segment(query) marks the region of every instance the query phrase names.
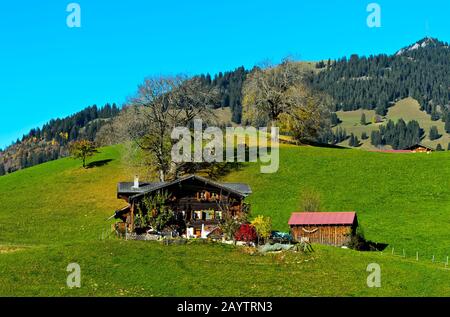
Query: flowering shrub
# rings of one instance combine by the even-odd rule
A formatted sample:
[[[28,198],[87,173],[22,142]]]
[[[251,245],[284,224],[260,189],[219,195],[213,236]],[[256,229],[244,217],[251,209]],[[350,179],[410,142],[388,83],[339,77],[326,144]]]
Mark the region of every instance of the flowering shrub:
[[[256,241],[257,237],[256,231],[254,227],[252,225],[248,224],[242,224],[239,228],[235,234],[235,238],[237,241],[252,242]]]
[[[254,227],[259,238],[265,240],[269,238],[271,234],[272,230],[272,221],[270,217],[258,216],[252,221],[251,220],[251,225]],[[258,243],[259,245],[259,240]]]

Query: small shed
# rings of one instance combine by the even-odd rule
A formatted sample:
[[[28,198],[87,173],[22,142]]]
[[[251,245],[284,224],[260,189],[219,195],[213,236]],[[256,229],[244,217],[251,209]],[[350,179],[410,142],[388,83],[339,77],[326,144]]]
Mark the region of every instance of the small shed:
[[[291,233],[294,239],[298,241],[305,240],[314,243],[337,246],[342,246],[350,242],[352,235],[354,235],[358,226],[356,212],[296,212],[291,215],[289,222]]]

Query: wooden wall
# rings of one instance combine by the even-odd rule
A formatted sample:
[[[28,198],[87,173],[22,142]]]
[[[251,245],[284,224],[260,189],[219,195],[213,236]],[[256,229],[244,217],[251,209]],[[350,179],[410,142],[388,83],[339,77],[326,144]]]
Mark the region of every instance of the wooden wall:
[[[413,152],[420,153],[425,153],[430,151],[429,149],[422,147],[418,147],[415,149],[413,149]]]
[[[295,240],[300,241],[302,237],[308,239],[310,243],[314,243],[337,246],[341,246],[346,244],[350,241],[353,230],[352,226],[346,225],[322,225],[320,226],[316,225],[312,225],[302,226],[293,225],[291,228],[291,234]]]

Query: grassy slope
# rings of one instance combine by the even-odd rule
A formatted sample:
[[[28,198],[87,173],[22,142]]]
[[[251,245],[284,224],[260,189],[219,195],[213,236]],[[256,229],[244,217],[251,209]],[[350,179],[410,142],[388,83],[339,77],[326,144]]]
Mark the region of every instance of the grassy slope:
[[[432,121],[430,116],[426,113],[420,110],[420,106],[418,102],[412,98],[408,98],[398,102],[393,108],[389,110],[388,117],[395,121],[402,118],[406,121],[414,120],[418,121],[421,128],[424,129],[425,136],[423,140],[424,144],[431,147],[435,148],[439,142],[445,150],[450,142],[450,134],[445,133],[445,123],[440,120],[436,121]],[[429,131],[432,126],[436,126],[439,132],[442,136],[441,138],[433,141],[429,140]]]
[[[51,296],[59,295],[70,296],[222,296],[425,296],[445,296],[450,294],[449,271],[429,264],[414,262],[376,253],[358,253],[354,251],[335,248],[316,247],[316,252],[311,255],[291,254],[275,254],[264,256],[246,254],[240,249],[236,249],[230,246],[194,244],[182,246],[163,246],[153,242],[113,241],[108,240],[77,244],[70,244],[60,247],[35,248],[25,251],[0,255],[0,295]],[[65,269],[70,262],[80,263],[82,276],[82,288],[74,290],[66,289],[65,284],[67,276]],[[368,264],[374,262],[380,264],[382,271],[382,287],[378,289],[371,289],[366,286],[367,273],[366,268]]]
[[[345,129],[349,135],[353,133],[361,139],[362,132],[366,132],[369,138],[373,130],[378,130],[380,125],[385,124],[390,119],[395,122],[401,118],[402,118],[407,122],[413,120],[418,121],[425,134],[422,143],[425,145],[435,148],[439,142],[445,150],[450,142],[450,134],[445,133],[444,124],[441,120],[437,121],[432,121],[430,115],[420,110],[420,106],[418,102],[412,98],[407,98],[398,102],[392,107],[389,110],[383,123],[375,124],[370,123],[375,114],[375,112],[371,110],[358,110],[345,112],[343,111],[338,111],[337,115],[343,122],[337,126]],[[431,141],[428,136],[431,126],[436,126],[439,132],[442,136],[440,139]],[[362,144],[361,148],[373,150],[374,148],[370,143],[370,139],[366,140],[361,140]],[[362,113],[366,113],[366,119],[369,124],[365,126],[360,125],[360,121]],[[348,141],[344,141],[341,145],[348,146]]]
[[[114,159],[108,165],[87,170],[80,169],[77,161],[64,159],[44,164],[0,178],[0,295],[115,295],[156,295],[203,295],[330,296],[433,295],[450,295],[449,272],[443,266],[424,261],[416,263],[410,259],[401,259],[386,253],[363,253],[335,248],[316,246],[316,252],[310,255],[292,254],[284,255],[252,256],[230,246],[203,244],[165,247],[156,243],[109,240],[99,241],[100,232],[110,225],[104,219],[124,203],[115,199],[116,183],[120,180],[130,179],[132,174],[121,164],[120,147],[104,148],[95,160]],[[228,179],[247,181],[253,187],[254,193],[250,200],[256,213],[271,214],[278,229],[285,229],[289,213],[296,209],[300,188],[313,187],[322,192],[325,208],[332,210],[357,210],[368,237],[408,248],[419,247],[445,254],[449,245],[449,181],[448,153],[438,153],[430,156],[410,155],[393,155],[346,150],[335,150],[304,147],[282,146],[280,173],[268,175],[259,174],[256,166],[249,166],[228,176]],[[82,269],[82,289],[70,290],[65,287],[66,267],[69,262],[78,262]],[[374,261],[382,266],[382,289],[369,289],[366,285],[366,266]]]
[[[252,185],[254,193],[249,199],[254,213],[271,215],[276,227],[286,230],[290,213],[298,210],[300,191],[305,188],[313,189],[321,193],[324,210],[335,211],[356,211],[367,238],[374,241],[388,243],[397,247],[429,254],[439,254],[443,256],[450,253],[449,217],[450,211],[450,152],[427,154],[402,154],[376,153],[353,150],[342,150],[307,147],[284,146],[281,152],[279,172],[274,174],[259,174],[257,166],[251,166],[241,172],[230,175],[227,180],[246,181]]]
[[[339,111],[336,113],[342,122],[333,129],[336,131],[339,127],[346,130],[347,134],[349,135],[352,133],[360,139],[361,145],[361,149],[369,150],[373,150],[375,148],[371,145],[370,140],[371,132],[380,128],[378,127],[384,123],[374,124],[370,122],[375,115],[375,111],[371,110],[366,110],[360,109],[353,111]],[[366,121],[370,123],[365,126],[361,125],[360,120],[363,112],[366,116]],[[361,136],[364,131],[370,139],[362,140]],[[348,146],[348,140],[346,140],[339,145]]]
[[[90,169],[80,169],[80,162],[69,158],[47,163],[27,169],[22,170],[0,178],[0,204],[2,208],[0,212],[0,241],[8,241],[19,244],[45,244],[72,241],[83,241],[97,237],[96,230],[100,227],[106,228],[108,224],[104,221],[117,209],[124,206],[124,203],[115,199],[116,184],[121,180],[131,178],[121,166],[120,157],[120,147],[104,148],[95,159],[99,161],[109,159],[113,159],[107,165]]]

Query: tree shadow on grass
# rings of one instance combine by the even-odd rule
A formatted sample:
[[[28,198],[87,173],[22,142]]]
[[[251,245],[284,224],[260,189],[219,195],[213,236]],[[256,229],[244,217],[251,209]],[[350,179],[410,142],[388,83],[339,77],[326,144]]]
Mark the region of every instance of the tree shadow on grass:
[[[353,236],[352,236],[349,247],[356,250],[361,251],[381,251],[385,250],[388,245],[389,244],[383,243],[375,242],[368,240],[365,239],[362,235],[358,234],[357,234]]]
[[[365,241],[365,243],[361,249],[359,250],[362,251],[383,251],[387,248],[388,244],[384,243],[380,243],[371,241]]]
[[[96,167],[100,167],[104,166],[108,164],[112,161],[114,160],[110,159],[107,159],[105,160],[101,160],[92,162],[86,165],[87,170],[88,169]]]
[[[342,146],[335,144],[329,144],[317,142],[311,141],[307,141],[302,144],[307,145],[308,145],[316,147],[325,148],[340,149],[345,150],[349,150],[350,148]]]

